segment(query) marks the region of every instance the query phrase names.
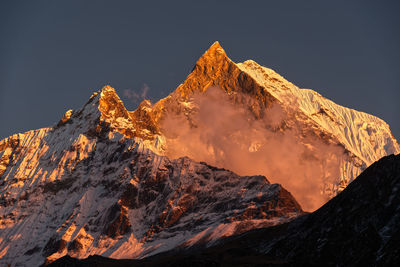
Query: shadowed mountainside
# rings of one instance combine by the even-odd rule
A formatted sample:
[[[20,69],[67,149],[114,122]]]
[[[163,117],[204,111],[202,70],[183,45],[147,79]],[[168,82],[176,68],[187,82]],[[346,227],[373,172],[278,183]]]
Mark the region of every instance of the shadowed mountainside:
[[[188,250],[178,249],[141,260],[123,261],[115,261],[95,256],[90,257],[84,260],[78,260],[66,257],[54,262],[51,266],[224,266],[397,266],[400,262],[400,193],[400,155],[392,155],[383,158],[369,167],[341,193],[315,212],[301,217],[291,222],[263,229],[256,229],[237,236],[230,237],[220,241],[219,244],[209,247],[199,247]]]

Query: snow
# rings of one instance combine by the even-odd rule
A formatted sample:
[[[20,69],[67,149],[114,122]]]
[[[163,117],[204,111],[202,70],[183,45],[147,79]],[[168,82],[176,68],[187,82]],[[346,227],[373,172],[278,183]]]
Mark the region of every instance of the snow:
[[[391,154],[396,154],[400,152],[400,146],[391,134],[389,126],[382,120],[372,115],[341,106],[328,99],[325,98],[316,92],[310,89],[301,89],[286,80],[281,76],[272,70],[258,65],[253,61],[249,60],[242,63],[238,63],[239,68],[249,74],[271,94],[283,103],[287,103],[297,105],[300,110],[325,130],[339,138],[340,142],[348,149],[369,165],[384,156]],[[326,115],[317,114],[322,109],[329,114]],[[271,82],[271,79],[276,79],[276,82]]]
[[[131,118],[112,87],[106,86],[99,92],[93,94],[88,103],[81,109],[76,111],[68,110],[62,120],[64,125],[40,129],[12,136],[0,141],[0,175],[3,183],[0,189],[0,265],[41,265],[46,258],[53,260],[67,254],[80,258],[95,254],[116,258],[141,258],[181,246],[189,247],[204,242],[209,245],[221,238],[249,229],[274,225],[288,221],[298,216],[302,212],[287,212],[284,216],[264,219],[234,219],[239,214],[243,214],[246,210],[260,208],[256,199],[277,197],[281,186],[268,183],[265,177],[253,179],[262,186],[248,188],[247,183],[252,177],[241,177],[226,170],[214,169],[185,157],[171,160],[164,156],[167,140],[165,136],[155,134],[153,140],[145,140],[125,135],[123,130],[135,131]],[[317,131],[328,133],[349,152],[352,158],[331,156],[326,162],[341,160],[340,176],[338,180],[326,185],[322,192],[332,196],[344,189],[359,173],[373,162],[386,155],[400,152],[400,146],[390,133],[389,125],[377,117],[338,105],[309,89],[300,89],[270,69],[260,66],[252,60],[236,64],[283,105],[302,113]],[[237,205],[231,208],[215,210],[214,203],[205,203],[197,213],[183,213],[177,221],[152,235],[151,229],[161,216],[185,209],[182,200],[190,201],[196,190],[215,197],[216,201],[228,205]],[[149,189],[149,194],[154,193],[147,204],[137,207],[122,207],[121,195],[128,185],[140,191],[155,179],[165,179],[156,175],[164,172],[169,173],[164,186],[172,188],[172,193],[163,195]],[[114,238],[104,234],[104,228],[109,225],[108,213],[116,203],[124,210],[130,223],[130,231]],[[47,255],[43,249],[53,237],[66,242],[67,246]],[[100,122],[108,125],[110,129],[105,135],[101,136]],[[261,145],[254,141],[247,149],[255,153]],[[76,240],[82,247],[76,251],[68,247]],[[197,108],[189,101],[182,103],[186,110]],[[142,109],[151,112],[150,103],[145,104]],[[142,133],[150,136],[151,132],[147,129],[141,129]],[[112,98],[115,104],[111,105],[106,98]],[[312,145],[306,144],[309,150],[313,151]],[[199,222],[194,226],[190,226],[193,221]],[[220,180],[229,179],[229,184]],[[142,169],[146,173],[139,175]]]
[[[280,101],[282,105],[300,111],[322,131],[326,132],[337,139],[338,143],[342,144],[351,154],[355,156],[354,162],[350,162],[346,159],[342,159],[340,172],[341,176],[338,181],[346,185],[359,175],[363,170],[374,162],[387,155],[400,153],[400,146],[391,133],[390,128],[384,121],[372,115],[341,106],[322,96],[318,93],[310,89],[303,89],[299,88],[272,70],[261,66],[252,60],[248,60],[243,63],[236,64],[240,69],[248,74],[270,94]],[[341,185],[339,183],[330,185],[332,190],[337,192]]]
[[[0,189],[0,265],[24,266],[39,266],[46,258],[51,261],[68,254],[74,257],[83,258],[96,254],[116,258],[137,258],[144,257],[174,248],[192,239],[190,244],[195,244],[194,236],[207,229],[211,240],[234,233],[236,223],[225,223],[227,217],[244,212],[252,196],[262,187],[255,187],[250,193],[237,196],[241,189],[247,186],[246,180],[228,171],[222,170],[212,170],[204,164],[197,163],[186,157],[172,161],[154,152],[165,143],[164,137],[158,136],[154,141],[128,137],[117,130],[127,121],[110,117],[99,109],[100,96],[104,95],[100,92],[92,96],[90,101],[80,110],[73,111],[65,125],[46,128],[15,135],[0,141],[0,149],[2,153],[2,161],[9,158],[11,164],[0,165],[5,171],[2,177],[3,184]],[[165,182],[165,187],[171,187],[172,193],[164,196],[153,190],[157,195],[148,204],[135,208],[121,207],[126,211],[131,231],[112,238],[103,233],[112,221],[108,216],[114,205],[121,205],[121,196],[128,185],[142,191],[147,179],[156,179],[158,173],[170,173]],[[164,228],[153,236],[149,235],[154,224],[159,221],[160,214],[168,214],[173,210],[183,209],[182,200],[191,199],[192,195],[180,191],[189,189],[201,191],[222,201],[226,201],[239,206],[234,214],[229,210],[222,212],[213,211],[215,203],[208,204],[195,213],[184,213],[176,223]],[[102,119],[112,126],[110,131],[103,136],[93,136],[93,130]],[[262,195],[274,196],[278,193],[275,186],[271,185],[264,179],[257,182],[265,184]],[[224,176],[230,176],[231,185],[225,185],[226,189],[216,193],[211,193],[215,188],[221,187]],[[286,221],[300,214],[300,210],[294,215],[282,216],[279,220]],[[58,247],[50,242],[53,238],[53,242],[61,240],[66,243],[64,247]],[[270,218],[253,225],[257,227],[271,223]],[[212,177],[207,181],[198,171],[205,171]],[[196,217],[200,221],[196,227],[189,226]],[[79,244],[77,249],[72,248],[74,243]],[[106,92],[114,92],[110,88],[106,88]],[[165,197],[169,202],[162,204]],[[199,179],[205,184],[199,186]],[[143,168],[145,173],[139,174]],[[123,158],[124,153],[129,156]]]

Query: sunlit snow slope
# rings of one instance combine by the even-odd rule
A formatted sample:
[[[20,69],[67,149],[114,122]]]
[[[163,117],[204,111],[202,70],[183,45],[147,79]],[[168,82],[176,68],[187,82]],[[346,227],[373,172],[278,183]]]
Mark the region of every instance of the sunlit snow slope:
[[[94,254],[117,258],[132,257],[146,257],[181,245],[189,246],[202,242],[210,243],[222,237],[260,227],[284,222],[303,213],[300,205],[306,210],[314,210],[341,191],[363,170],[373,162],[386,155],[399,153],[400,149],[387,124],[374,116],[340,106],[309,89],[300,89],[273,71],[250,61],[236,64],[228,58],[219,43],[214,43],[197,62],[185,81],[171,94],[153,105],[147,100],[143,101],[135,111],[127,111],[114,90],[108,86],[93,94],[82,110],[68,110],[58,124],[52,127],[17,134],[0,141],[0,265],[37,265],[68,254],[75,257],[85,257]]]
[[[309,89],[300,89],[272,70],[261,66],[251,60],[236,64],[228,58],[217,41],[204,53],[184,82],[173,93],[148,108],[148,112],[159,127],[165,138],[165,154],[173,158],[185,155],[195,159],[233,170],[242,175],[259,174],[265,175],[275,182],[283,184],[307,210],[314,210],[341,191],[370,164],[384,156],[400,152],[400,146],[391,133],[388,125],[377,117],[338,105]]]
[[[145,141],[138,137],[129,138],[137,132],[145,136],[149,132],[136,130],[131,117],[112,88],[106,87],[101,91],[94,94],[82,109],[75,111],[68,111],[56,126],[14,135],[0,142],[1,159],[0,164],[0,266],[38,266],[46,261],[52,261],[67,254],[76,257],[85,257],[95,254],[116,258],[134,258],[147,256],[180,246],[191,246],[200,243],[212,243],[221,237],[244,232],[251,229],[285,222],[303,213],[301,208],[289,192],[277,184],[270,184],[264,176],[241,177],[225,169],[219,169],[184,157],[175,160],[156,154],[158,139],[153,142]]]

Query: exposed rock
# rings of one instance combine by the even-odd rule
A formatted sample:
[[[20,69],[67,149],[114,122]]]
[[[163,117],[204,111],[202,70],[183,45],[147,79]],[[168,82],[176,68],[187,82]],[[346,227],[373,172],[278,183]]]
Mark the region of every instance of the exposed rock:
[[[341,193],[318,210],[288,223],[262,229],[251,230],[240,235],[226,238],[222,240],[216,245],[210,247],[200,246],[189,250],[179,249],[140,260],[134,260],[122,262],[114,261],[112,266],[284,266],[398,266],[400,262],[399,251],[400,215],[400,196],[397,192],[400,188],[400,155],[384,157],[368,168]],[[97,266],[108,266],[109,259],[95,257],[83,260],[61,259],[50,266],[61,266],[67,260],[79,266],[91,266],[95,261]]]
[[[105,225],[106,227],[104,230],[104,234],[112,238],[118,237],[128,233],[131,231],[131,226],[127,213],[127,209],[124,207],[117,204],[115,204],[109,209],[108,214],[106,217]]]
[[[198,161],[203,161],[238,172],[240,174],[247,174],[253,166],[247,170],[240,168],[238,163],[232,160],[232,154],[244,153],[241,149],[232,151],[232,147],[248,147],[247,153],[258,151],[258,159],[273,158],[279,149],[282,158],[292,158],[291,166],[300,177],[289,177],[288,166],[271,160],[261,165],[261,159],[253,164],[269,167],[258,167],[255,171],[271,178],[275,182],[282,183],[300,202],[308,210],[314,210],[341,191],[370,164],[384,156],[400,152],[400,146],[391,133],[388,125],[380,119],[370,115],[340,106],[309,89],[300,89],[272,70],[261,66],[251,60],[235,64],[227,55],[219,43],[215,42],[200,58],[184,82],[172,93],[152,106],[144,101],[135,113],[140,115],[145,108],[145,124],[137,125],[138,127],[163,136],[165,140],[160,153],[173,157],[188,156]],[[226,139],[214,141],[214,135],[222,135],[215,129],[198,119],[200,113],[210,107],[212,94],[207,95],[211,88],[219,90],[223,93],[216,96],[222,107],[227,100],[232,104],[232,110],[244,110],[249,123],[234,131],[225,131]],[[227,125],[226,129],[235,124],[229,120],[241,121],[236,117],[224,116],[225,109],[221,108],[208,117],[217,118]],[[199,139],[201,147],[210,147],[209,153],[199,153],[194,148],[193,141]],[[234,136],[251,136],[255,131],[263,131],[264,138],[234,138]],[[316,197],[312,200],[302,195],[306,190],[314,195],[322,194],[317,202]],[[303,187],[289,181],[301,178]],[[310,175],[304,174],[311,169],[320,170]],[[175,134],[169,132],[177,127],[182,131]],[[169,119],[177,117],[177,122],[168,124]],[[201,107],[196,99],[200,98],[205,100]],[[252,158],[252,155],[242,155],[242,158]],[[217,149],[223,150],[214,158]],[[184,138],[175,138],[184,134]],[[221,142],[227,145],[221,148]],[[152,139],[150,134],[146,139]],[[261,125],[257,129],[254,125]],[[250,147],[248,143],[254,142]]]
[[[51,237],[43,249],[43,256],[47,257],[57,252],[62,252],[66,247],[67,242],[64,240],[56,236],[52,236],[54,237]],[[27,255],[33,255],[32,250],[28,250],[26,254]]]
[[[0,261],[2,265],[10,264],[38,265],[44,262],[49,263],[65,255],[81,258],[94,253],[121,258],[151,255],[180,245],[192,246],[200,242],[212,243],[222,236],[229,236],[237,231],[285,222],[303,214],[299,205],[290,194],[281,199],[282,186],[270,184],[264,176],[242,177],[230,171],[194,161],[186,157],[174,160],[154,153],[152,144],[137,138],[128,138],[115,123],[129,119],[127,113],[117,110],[122,107],[110,88],[105,88],[90,99],[81,110],[72,113],[69,122],[54,128],[33,131],[2,141],[3,147],[12,154],[3,176],[1,191],[0,251],[4,254]],[[270,207],[269,215],[264,217],[263,207]],[[249,213],[249,205],[260,207]],[[104,99],[109,99],[112,104],[99,103]],[[117,119],[110,114],[119,114]],[[241,222],[246,221],[246,228]]]
[[[327,177],[315,187],[327,196],[333,196],[347,185],[362,170],[379,157],[400,151],[397,142],[391,135],[389,128],[383,121],[370,115],[341,107],[310,90],[299,89],[271,70],[261,67],[252,61],[236,64],[228,58],[219,44],[215,43],[198,61],[186,81],[167,97],[152,105],[146,100],[133,112],[127,111],[114,89],[108,86],[93,94],[83,108],[65,114],[57,125],[12,136],[0,141],[0,265],[37,265],[45,261],[50,262],[66,255],[82,258],[94,253],[116,258],[134,258],[150,256],[177,247],[193,247],[201,244],[212,245],[221,238],[257,228],[280,224],[305,214],[293,196],[279,184],[272,184],[263,176],[240,176],[228,170],[228,164],[234,168],[238,164],[227,161],[229,153],[217,153],[205,146],[211,152],[204,159],[193,153],[195,160],[209,162],[212,156],[218,155],[214,163],[221,168],[198,162],[186,157],[171,159],[165,156],[175,136],[167,136],[163,123],[169,115],[181,115],[190,126],[189,135],[193,129],[206,132],[207,126],[199,124],[197,115],[201,110],[192,97],[210,92],[210,88],[217,88],[235,109],[242,110],[248,120],[258,123],[264,120],[267,113],[277,106],[287,119],[261,125],[257,130],[268,129],[275,138],[291,131],[296,134],[293,144],[301,144],[300,164],[318,163]],[[229,147],[243,147],[251,153],[269,147],[271,143],[241,143],[241,137],[230,133],[223,137]],[[381,229],[374,225],[365,229],[365,235],[359,238],[366,244],[380,241],[372,233]],[[316,151],[316,144],[326,144],[339,149],[325,157]],[[271,163],[276,176],[285,169]],[[394,233],[387,246],[393,249],[396,239]],[[183,147],[197,141],[188,138]],[[332,179],[330,171],[341,173]],[[316,179],[311,175],[306,185]],[[210,114],[210,118],[214,119],[220,114]],[[309,144],[304,140],[318,140]],[[267,153],[262,156],[274,156]]]
[[[66,112],[56,126],[57,127],[59,127],[65,125],[65,124],[70,122],[70,119],[73,112],[73,110],[69,109],[71,110],[66,111]]]

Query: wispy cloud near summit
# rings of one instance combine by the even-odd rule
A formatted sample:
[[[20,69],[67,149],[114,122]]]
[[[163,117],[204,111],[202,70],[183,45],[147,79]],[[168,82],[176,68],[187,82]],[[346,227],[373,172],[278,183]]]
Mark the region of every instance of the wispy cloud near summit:
[[[129,100],[135,104],[141,104],[139,103],[147,98],[148,98],[148,93],[150,89],[148,85],[145,82],[139,91],[131,89],[125,89],[123,92],[124,97],[128,98]]]

